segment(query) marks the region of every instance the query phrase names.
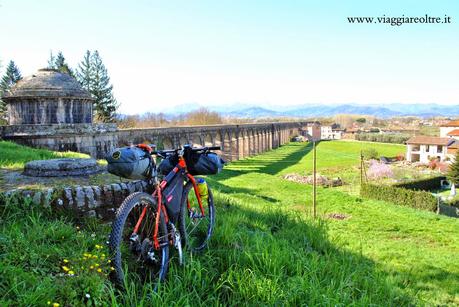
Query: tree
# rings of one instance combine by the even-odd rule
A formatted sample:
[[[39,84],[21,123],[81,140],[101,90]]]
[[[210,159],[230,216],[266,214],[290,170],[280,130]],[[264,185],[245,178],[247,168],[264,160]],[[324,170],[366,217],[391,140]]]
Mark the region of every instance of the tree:
[[[366,123],[366,118],[363,117],[361,118],[356,119],[356,122],[363,124]]]
[[[92,68],[91,57],[91,53],[88,49],[85,54],[83,59],[79,65],[76,71],[76,77],[79,82],[82,86],[83,88],[89,92],[91,92]]]
[[[93,105],[96,117],[96,120],[103,122],[115,122],[116,111],[119,105],[113,94],[113,87],[110,83],[110,79],[107,71],[97,50],[92,53],[88,50],[86,53],[76,72],[77,79],[80,83],[91,95],[94,99]]]
[[[50,57],[48,61],[48,68],[57,70],[58,71],[62,73],[65,73],[73,77],[75,77],[73,72],[72,70],[66,62],[65,57],[64,57],[62,52],[60,50],[57,55],[58,56],[54,56],[52,52],[50,53]]]
[[[11,60],[8,65],[6,69],[5,75],[2,78],[0,82],[0,117],[5,117],[6,113],[6,103],[1,100],[1,97],[17,82],[22,79],[21,73],[15,63]]]
[[[459,149],[456,153],[456,155],[454,163],[451,164],[447,175],[448,175],[448,179],[454,184],[459,184]]]

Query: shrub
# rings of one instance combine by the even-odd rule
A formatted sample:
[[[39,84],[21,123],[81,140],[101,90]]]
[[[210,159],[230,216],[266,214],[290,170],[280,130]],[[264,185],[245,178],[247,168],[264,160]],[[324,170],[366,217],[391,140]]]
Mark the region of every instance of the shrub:
[[[377,159],[378,157],[378,153],[376,149],[372,148],[364,149],[362,153],[365,160]]]
[[[428,191],[440,188],[441,186],[441,181],[447,178],[443,176],[438,176],[436,177],[435,177],[424,179],[415,180],[407,182],[395,184],[393,186],[395,187],[413,190],[417,190]]]
[[[404,144],[410,137],[410,135],[406,134],[390,134],[368,133],[357,133],[355,139],[358,140],[363,141],[378,142],[389,143]]]
[[[392,170],[389,165],[386,164],[375,160],[371,160],[370,162],[370,166],[368,170],[367,174],[370,179],[389,178],[393,177],[393,173]]]
[[[458,184],[459,184],[459,150],[456,154],[455,161],[453,164],[452,163],[448,172],[448,179],[450,179],[453,183]]]
[[[424,210],[431,211],[435,211],[437,207],[437,200],[431,193],[423,191],[416,191],[398,187],[386,185],[379,185],[365,184],[361,186],[360,195],[363,197],[367,198],[392,202],[398,205]]]

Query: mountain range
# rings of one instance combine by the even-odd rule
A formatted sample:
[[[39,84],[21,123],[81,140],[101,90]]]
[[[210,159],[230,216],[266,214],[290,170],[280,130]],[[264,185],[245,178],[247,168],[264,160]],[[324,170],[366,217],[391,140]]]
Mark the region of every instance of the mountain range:
[[[187,104],[176,106],[163,112],[167,114],[183,114],[197,109],[201,107],[205,107],[211,111],[215,111],[224,116],[244,117],[249,118],[278,117],[325,117],[340,114],[346,114],[369,115],[381,118],[387,118],[397,116],[416,116],[425,118],[436,116],[443,116],[450,117],[459,116],[459,105],[444,105],[432,103],[430,104],[402,104],[392,103],[383,105],[368,104],[342,104],[328,105],[310,104],[291,106],[283,106],[277,105],[261,106],[246,104],[241,104],[218,106],[220,105],[210,106],[204,106],[197,104]]]

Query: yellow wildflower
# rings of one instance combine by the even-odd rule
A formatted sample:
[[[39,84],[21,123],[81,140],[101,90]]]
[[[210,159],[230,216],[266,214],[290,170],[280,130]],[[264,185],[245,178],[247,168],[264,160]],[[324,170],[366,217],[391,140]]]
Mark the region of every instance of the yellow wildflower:
[[[92,258],[97,259],[99,257],[97,255],[93,255]]]
[[[114,267],[110,267],[110,268],[112,271],[116,269]]]
[[[62,269],[66,272],[70,270],[67,266],[62,266]]]
[[[91,269],[93,269],[95,267],[91,265],[90,268]]]
[[[68,263],[69,261],[66,259],[63,260],[64,263]]]
[[[58,303],[53,303],[53,307],[58,307],[61,305]]]
[[[94,264],[95,267],[99,267],[99,264],[97,263]]]
[[[70,275],[74,275],[75,273],[75,272],[71,270],[67,273]]]
[[[111,260],[109,259],[108,258],[107,263],[111,263]]]
[[[98,268],[97,271],[98,272],[100,273],[101,271],[102,273],[102,269],[100,268]]]
[[[51,301],[47,301],[47,304],[50,305],[51,303]]]

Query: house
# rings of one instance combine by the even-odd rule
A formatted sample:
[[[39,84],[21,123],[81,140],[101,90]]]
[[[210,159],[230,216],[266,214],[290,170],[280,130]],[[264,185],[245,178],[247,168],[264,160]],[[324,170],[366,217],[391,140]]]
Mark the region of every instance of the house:
[[[309,140],[313,141],[320,140],[321,138],[321,124],[318,122],[314,122],[307,125],[307,136]]]
[[[428,163],[431,159],[436,158],[442,161],[446,161],[455,159],[455,153],[459,144],[455,139],[446,137],[417,136],[412,136],[406,143],[407,145],[406,160],[410,162],[417,162]]]
[[[344,134],[342,136],[343,139],[356,139],[356,134],[357,134],[361,131],[360,128],[356,128],[352,127],[345,130]]]
[[[321,139],[324,140],[329,140],[342,139],[344,133],[344,129],[341,129],[339,125],[337,124],[332,124],[334,125],[326,126],[321,126]]]
[[[440,126],[440,137],[447,137],[454,138],[459,140],[459,120],[453,120],[441,125]]]

